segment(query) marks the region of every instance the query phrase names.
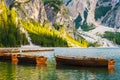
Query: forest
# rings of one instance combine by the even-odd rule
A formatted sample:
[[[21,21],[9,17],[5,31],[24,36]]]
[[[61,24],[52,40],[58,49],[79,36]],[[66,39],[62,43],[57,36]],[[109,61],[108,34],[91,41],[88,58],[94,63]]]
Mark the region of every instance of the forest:
[[[49,6],[54,8],[52,9],[57,12],[60,10],[60,6],[64,3],[63,2],[62,0],[43,0],[45,6],[46,4],[49,5]]]
[[[21,32],[19,26],[18,28],[17,16],[18,16],[14,9],[11,9],[11,10],[6,6],[4,4],[0,3],[0,47],[18,47],[23,44],[23,45],[28,44],[28,42],[24,33]]]
[[[108,39],[119,45],[120,45],[120,32],[112,32],[106,31],[104,35],[103,36],[103,37]]]
[[[29,22],[25,21],[27,22],[18,19],[18,16],[15,10],[13,9],[10,10],[10,9],[5,6],[6,5],[1,4],[0,6],[2,11],[0,14],[0,47],[19,47],[19,46],[28,44],[28,40],[26,39],[26,35],[20,31],[20,27],[22,27],[19,25],[23,24],[22,25],[29,33],[33,43],[37,45],[43,46],[46,47],[52,46],[50,47],[56,47],[61,46],[59,47],[66,46],[67,48],[67,43],[63,38],[59,36],[59,32],[58,34],[57,31],[51,29],[47,29],[51,26],[50,25],[44,24],[44,26],[41,26],[39,23],[32,21],[31,22],[27,21]]]
[[[14,7],[12,8],[7,7],[4,3],[0,2],[0,47],[20,47],[22,45],[29,45],[28,38],[27,40],[26,33],[20,29],[22,28],[29,33],[29,35],[33,44],[38,45],[42,47],[70,47],[75,46],[84,47],[88,47],[88,43],[89,44],[86,40],[82,39],[76,40],[73,38],[67,35],[66,31],[65,30],[65,26],[63,25],[55,24],[51,25],[49,21],[46,21],[42,24],[31,19],[28,19],[22,20],[17,13]],[[57,3],[55,4],[59,6],[63,3],[60,1],[61,3]],[[47,4],[47,2],[44,3]],[[59,2],[59,0],[57,1]]]
[[[33,44],[39,45],[45,47],[67,47],[68,46],[67,41],[63,38],[61,37],[59,32],[55,30],[50,28],[50,25],[47,21],[43,26],[38,23],[34,21],[28,21],[30,22],[26,21],[22,21],[23,26],[28,32],[29,33],[32,40]]]

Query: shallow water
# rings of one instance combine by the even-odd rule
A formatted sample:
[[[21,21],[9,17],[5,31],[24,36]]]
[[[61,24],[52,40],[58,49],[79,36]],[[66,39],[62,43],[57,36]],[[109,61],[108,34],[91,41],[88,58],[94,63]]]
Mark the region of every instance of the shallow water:
[[[27,64],[21,65],[20,64],[16,65],[9,62],[0,62],[0,80],[119,80],[120,78],[120,49],[118,48],[89,48],[85,49],[75,48],[55,48],[55,50],[54,52],[30,53],[29,54],[43,55],[47,57],[48,57],[47,65],[42,66],[28,65]],[[76,67],[64,66],[62,67],[58,66],[56,67],[54,58],[54,54],[57,55],[75,56],[79,57],[80,56],[97,57],[103,57],[111,59],[115,59],[116,60],[115,67],[115,71],[110,73],[111,72],[108,72],[107,68],[92,68]]]

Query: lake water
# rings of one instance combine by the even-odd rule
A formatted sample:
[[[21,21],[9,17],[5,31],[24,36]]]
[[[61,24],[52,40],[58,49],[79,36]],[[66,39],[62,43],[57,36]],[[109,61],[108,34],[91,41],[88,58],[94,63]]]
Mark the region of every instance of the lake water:
[[[43,55],[47,57],[48,57],[47,65],[42,66],[28,65],[27,64],[21,65],[20,64],[16,65],[9,62],[0,62],[0,80],[120,80],[120,48],[89,48],[85,49],[75,48],[55,48],[55,50],[54,52],[50,52],[30,53],[29,54]],[[104,57],[110,59],[115,59],[116,63],[115,64],[115,71],[110,73],[107,69],[108,68],[93,68],[75,67],[61,67],[57,66],[57,68],[55,64],[54,54],[57,55],[75,56],[79,57],[80,56],[97,57]]]

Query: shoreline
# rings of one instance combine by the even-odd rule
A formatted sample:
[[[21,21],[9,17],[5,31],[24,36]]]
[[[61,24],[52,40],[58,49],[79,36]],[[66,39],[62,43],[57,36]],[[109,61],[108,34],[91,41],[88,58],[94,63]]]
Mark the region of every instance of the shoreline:
[[[120,47],[86,47],[88,48],[80,47],[23,47],[25,48],[21,47],[0,47],[0,50],[16,50],[14,49],[21,50],[40,50],[49,49],[62,48],[74,48],[78,49],[76,48],[83,49],[88,49],[92,48],[90,49],[95,48],[99,48],[97,49],[101,48],[99,49],[103,48],[102,49],[106,48],[104,49],[109,48],[120,48]]]
[[[52,48],[0,48],[0,53],[20,53],[24,52],[22,53],[27,52],[41,52],[54,51],[54,49]]]

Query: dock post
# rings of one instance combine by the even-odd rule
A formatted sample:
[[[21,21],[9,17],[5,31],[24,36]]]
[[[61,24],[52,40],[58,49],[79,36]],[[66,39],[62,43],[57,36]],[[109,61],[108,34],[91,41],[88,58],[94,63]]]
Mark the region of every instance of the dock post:
[[[115,72],[115,68],[114,67],[115,61],[113,60],[109,60],[108,63],[108,72],[110,73],[114,73]]]
[[[18,60],[17,55],[12,55],[11,59],[12,57],[11,61],[12,59],[12,62],[13,64],[17,64],[18,62]]]
[[[38,57],[36,57],[36,64],[39,65],[45,65],[47,60],[47,58],[42,56]]]

